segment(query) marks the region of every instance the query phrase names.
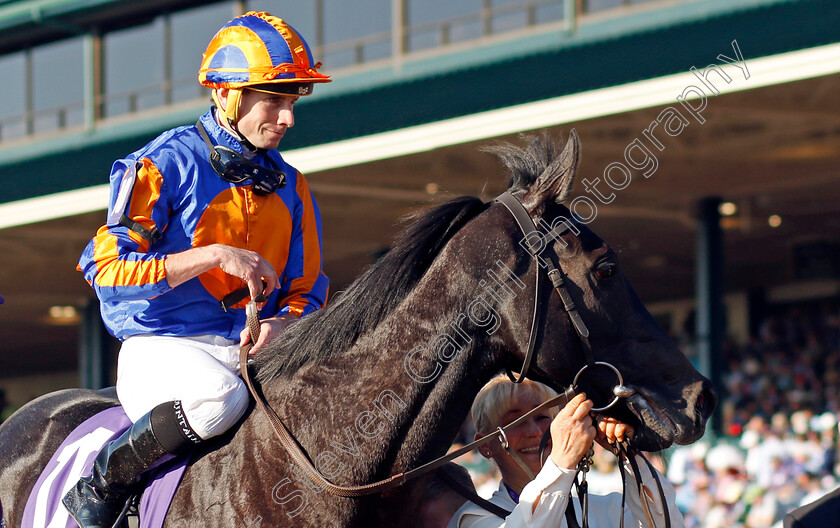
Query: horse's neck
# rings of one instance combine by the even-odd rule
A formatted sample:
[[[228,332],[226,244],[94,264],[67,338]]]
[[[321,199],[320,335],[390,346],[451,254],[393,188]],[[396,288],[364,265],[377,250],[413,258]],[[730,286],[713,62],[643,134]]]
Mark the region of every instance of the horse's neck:
[[[363,483],[414,467],[446,451],[467,416],[472,398],[494,369],[483,348],[486,339],[458,332],[464,325],[462,315],[467,303],[431,279],[420,285],[376,330],[361,339],[349,350],[319,364],[307,365],[284,385],[265,388],[268,400],[286,408],[281,414],[314,460],[322,453],[332,453],[345,469],[332,480],[339,484]],[[439,359],[440,354],[453,357],[447,362]],[[332,455],[323,455],[322,462]],[[442,352],[436,355],[434,348]]]

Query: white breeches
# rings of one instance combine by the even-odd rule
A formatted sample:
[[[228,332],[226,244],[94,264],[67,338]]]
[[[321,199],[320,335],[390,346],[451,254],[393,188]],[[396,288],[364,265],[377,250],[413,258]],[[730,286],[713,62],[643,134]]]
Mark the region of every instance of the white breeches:
[[[238,375],[238,356],[240,347],[238,343],[219,336],[201,336],[181,337],[142,335],[126,338],[119,353],[116,390],[127,416],[134,422],[160,404],[170,401],[181,400],[188,423],[203,440],[221,434],[235,424],[247,408],[249,397],[248,389]]]

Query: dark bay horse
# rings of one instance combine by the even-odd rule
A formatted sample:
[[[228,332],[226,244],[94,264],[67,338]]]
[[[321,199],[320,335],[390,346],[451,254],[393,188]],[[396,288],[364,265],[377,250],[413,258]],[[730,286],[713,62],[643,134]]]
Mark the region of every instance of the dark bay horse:
[[[586,360],[581,343],[560,300],[549,288],[536,293],[535,274],[544,272],[522,245],[523,235],[503,204],[459,197],[420,216],[385,255],[324,309],[300,321],[258,356],[252,367],[265,398],[274,408],[323,475],[338,485],[360,485],[414,468],[445,453],[459,429],[479,388],[501,369],[520,370],[529,340],[536,295],[545,297],[529,376],[559,389],[569,384]],[[565,274],[569,292],[591,334],[589,339],[595,359],[616,365],[635,394],[608,412],[636,426],[638,447],[649,451],[692,442],[702,435],[716,398],[707,379],[702,377],[647,312],[628,283],[613,250],[582,223],[570,219],[573,228],[542,238]],[[285,526],[414,526],[426,477],[385,492],[357,499],[334,497],[306,478],[277,441],[267,419],[252,407],[236,427],[223,436],[204,443],[202,452],[191,461],[169,511],[166,527]],[[8,526],[18,525],[29,490],[64,434],[96,410],[116,405],[113,394],[68,389],[31,402],[0,427],[0,502]],[[530,138],[528,147],[500,146],[494,149],[510,171],[510,187],[545,234],[573,215],[561,204],[571,191],[579,153],[578,137],[573,132],[562,153],[546,138]],[[593,369],[609,388],[615,381]]]

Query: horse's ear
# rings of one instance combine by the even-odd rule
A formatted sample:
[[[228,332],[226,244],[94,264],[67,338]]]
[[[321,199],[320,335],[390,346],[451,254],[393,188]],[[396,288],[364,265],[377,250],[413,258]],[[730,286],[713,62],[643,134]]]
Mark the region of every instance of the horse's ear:
[[[532,185],[523,200],[523,204],[529,210],[550,201],[561,203],[568,197],[571,192],[573,185],[580,152],[579,138],[576,131],[572,129],[566,144],[561,154],[551,162]]]

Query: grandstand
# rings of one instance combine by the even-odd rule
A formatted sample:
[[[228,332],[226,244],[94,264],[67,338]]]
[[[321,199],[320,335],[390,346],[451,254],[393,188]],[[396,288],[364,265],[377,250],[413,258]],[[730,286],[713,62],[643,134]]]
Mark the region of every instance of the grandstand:
[[[64,387],[112,385],[117,342],[104,332],[92,291],[73,268],[85,244],[105,218],[109,164],[172,126],[193,123],[209,104],[209,94],[195,82],[200,55],[216,28],[246,10],[268,10],[304,32],[333,81],[296,106],[298,124],[280,144],[285,157],[307,175],[323,214],[325,270],[338,292],[389,246],[404,214],[465,193],[491,199],[504,188],[502,168],[478,147],[494,141],[520,141],[517,134],[547,130],[560,140],[574,127],[582,140],[582,161],[573,205],[617,251],[629,278],[650,310],[724,393],[713,442],[672,453],[670,473],[689,526],[769,526],[789,508],[836,485],[840,364],[840,4],[832,0],[393,0],[282,2],[278,0],[200,1],[196,0],[0,0],[0,186],[0,391],[6,414],[38,395]],[[743,453],[758,448],[766,456],[756,463]],[[780,444],[788,455],[774,458],[772,448]]]
[[[577,190],[579,213],[592,215],[592,227],[616,247],[630,280],[660,322],[679,337],[720,386],[725,368],[724,337],[744,347],[767,317],[800,305],[810,314],[820,301],[835,301],[840,290],[840,102],[840,5],[830,0],[471,0],[467,1],[365,0],[363,10],[335,0],[290,4],[277,1],[23,0],[0,2],[0,74],[5,81],[0,110],[0,291],[6,302],[0,308],[0,383],[12,408],[44,392],[67,386],[111,384],[116,343],[103,332],[91,291],[74,267],[80,251],[104,219],[110,163],[170,127],[193,122],[210,100],[194,79],[201,52],[215,29],[236,14],[253,9],[273,11],[312,37],[313,50],[336,80],[297,106],[298,124],[280,146],[286,158],[308,176],[323,213],[326,270],[337,292],[387,247],[403,214],[456,195],[473,194],[489,200],[504,187],[501,168],[477,147],[496,140],[518,141],[518,133],[547,129],[559,139],[575,127],[584,146]]]

